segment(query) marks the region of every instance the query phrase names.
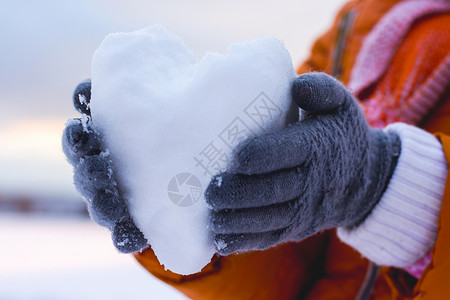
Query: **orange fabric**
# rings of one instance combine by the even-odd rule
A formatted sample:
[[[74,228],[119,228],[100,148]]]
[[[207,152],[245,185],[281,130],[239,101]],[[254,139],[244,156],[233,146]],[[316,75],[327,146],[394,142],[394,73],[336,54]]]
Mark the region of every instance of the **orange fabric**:
[[[297,244],[286,244],[264,251],[258,251],[223,257],[215,257],[211,263],[203,269],[201,273],[187,276],[182,276],[165,270],[159,263],[152,250],[148,250],[141,254],[135,254],[136,258],[146,269],[158,278],[178,289],[192,299],[295,299],[297,295],[305,291],[315,277],[319,276],[320,269],[315,269],[315,265],[320,265],[323,255],[320,249],[324,249],[330,234],[325,234],[316,236]]]
[[[158,278],[174,287],[193,299],[297,299],[353,299],[359,290],[369,263],[352,249],[339,241],[332,230],[298,243],[284,244],[268,250],[245,253],[224,257],[217,257],[198,274],[182,276],[164,270],[151,249],[134,255],[141,265]],[[380,18],[398,1],[394,0],[356,0],[350,2],[342,8],[332,28],[315,43],[312,49],[310,58],[298,68],[298,72],[321,71],[332,73],[335,44],[339,34],[339,19],[352,10],[356,16],[346,41],[346,48],[341,60],[342,66],[339,76],[344,83],[348,82],[353,65],[364,38]],[[444,299],[442,295],[450,295],[450,288],[445,286],[445,281],[450,282],[450,259],[446,258],[450,252],[450,201],[450,182],[446,191],[439,227],[439,236],[433,254],[433,265],[418,284],[415,291],[406,288],[401,283],[402,271],[383,267],[374,285],[374,290],[370,299],[405,299],[413,295],[425,295],[425,299]],[[450,43],[444,42],[441,49],[433,49],[433,43],[428,40],[434,26],[448,27],[448,14],[439,18],[430,18],[417,24],[405,38],[388,71],[368,97],[380,91],[386,94],[400,95],[406,81],[412,77],[415,57],[424,51],[430,51],[437,56],[450,49]],[[432,112],[422,126],[430,131],[440,131],[450,135],[450,102],[447,94],[440,105],[440,109]],[[431,62],[424,65],[414,77],[414,84],[420,84],[429,70],[434,68],[439,60],[433,58]],[[448,159],[450,157],[450,139],[441,135]]]
[[[349,80],[351,71],[365,36],[370,32],[373,27],[386,12],[394,5],[400,1],[396,0],[355,0],[349,2],[340,10],[334,23],[331,29],[319,38],[313,45],[310,56],[297,70],[298,74],[314,71],[322,71],[334,75],[332,72],[336,47],[336,42],[338,38],[340,21],[344,15],[352,12],[356,15],[352,27],[348,33],[349,38],[345,42],[345,52],[342,59],[342,71],[337,77],[346,85]]]
[[[449,299],[450,297],[450,289],[449,285],[450,279],[450,200],[450,177],[448,177],[444,193],[444,197],[439,220],[438,223],[438,237],[432,252],[432,262],[425,271],[415,290],[416,297],[414,299],[432,300]],[[450,162],[450,136],[442,134],[437,134],[443,146],[447,162]]]
[[[324,258],[324,267],[322,276],[315,282],[313,287],[304,299],[308,300],[325,299],[343,300],[354,299],[358,293],[364,279],[368,264],[367,260],[363,258],[352,248],[342,243],[333,230]]]
[[[413,26],[396,52],[390,64],[390,66],[382,78],[377,84],[374,91],[370,93],[362,93],[359,97],[363,106],[374,100],[377,106],[382,107],[382,112],[375,115],[382,124],[402,120],[401,112],[398,108],[399,106],[410,107],[409,101],[418,89],[438,67],[449,53],[450,45],[450,13],[437,15],[425,19]],[[427,130],[433,132],[437,131],[450,132],[450,123],[448,118],[450,111],[450,102],[447,101],[440,104],[426,119],[422,125],[426,125]],[[371,107],[365,110],[370,111]]]
[[[347,299],[355,297],[366,272],[367,262],[356,251],[340,242],[334,231],[328,231],[297,243],[288,243],[263,251],[258,251],[239,254],[226,257],[216,257],[199,273],[187,276],[178,275],[166,270],[159,263],[151,249],[134,255],[141,265],[159,279],[171,285],[193,299],[298,299],[298,295],[308,295],[308,299],[316,299],[314,295],[324,293],[323,287],[332,287],[339,290],[339,296],[333,299]],[[326,290],[334,294],[332,289]]]

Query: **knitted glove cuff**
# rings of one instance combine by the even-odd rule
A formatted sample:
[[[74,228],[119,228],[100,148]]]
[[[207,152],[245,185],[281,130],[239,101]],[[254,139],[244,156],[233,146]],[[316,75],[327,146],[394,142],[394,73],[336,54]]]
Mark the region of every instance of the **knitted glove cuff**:
[[[441,144],[434,136],[418,128],[401,123],[395,123],[386,127],[384,131],[396,133],[400,137],[402,146],[401,153],[395,170],[385,192],[380,201],[367,218],[358,226],[354,228],[338,228],[337,232],[340,239],[358,251],[370,260],[379,265],[399,267],[405,267],[413,264],[427,253],[433,246],[437,236],[437,226],[447,175],[447,164]]]

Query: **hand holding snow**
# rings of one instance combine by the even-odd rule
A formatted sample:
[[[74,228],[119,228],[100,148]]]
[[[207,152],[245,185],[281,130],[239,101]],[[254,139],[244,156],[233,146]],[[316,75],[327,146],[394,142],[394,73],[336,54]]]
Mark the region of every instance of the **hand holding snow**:
[[[273,38],[263,37],[256,40],[232,45],[226,55],[207,53],[198,63],[180,39],[158,26],[129,33],[118,33],[108,35],[95,53],[92,62],[92,88],[91,109],[94,125],[103,134],[131,215],[137,226],[144,234],[161,263],[176,273],[189,274],[200,271],[210,260],[215,252],[208,226],[208,208],[203,197],[203,193],[213,175],[226,168],[232,148],[242,139],[265,131],[282,127],[298,120],[298,112],[290,97],[290,84],[295,75],[289,54],[280,41]]]

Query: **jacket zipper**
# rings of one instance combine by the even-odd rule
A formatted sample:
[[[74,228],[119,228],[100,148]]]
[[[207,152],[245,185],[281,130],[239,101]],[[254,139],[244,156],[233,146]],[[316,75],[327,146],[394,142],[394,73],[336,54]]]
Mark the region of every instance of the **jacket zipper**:
[[[376,277],[377,277],[379,269],[380,269],[378,266],[371,262],[369,262],[369,265],[363,282],[355,299],[356,300],[367,300],[369,297],[372,291]]]
[[[352,29],[357,12],[355,10],[351,10],[345,13],[342,18],[339,24],[336,39],[336,46],[333,52],[332,62],[332,74],[330,74],[336,78],[339,78],[342,72],[342,66],[345,49],[347,45],[348,36]]]

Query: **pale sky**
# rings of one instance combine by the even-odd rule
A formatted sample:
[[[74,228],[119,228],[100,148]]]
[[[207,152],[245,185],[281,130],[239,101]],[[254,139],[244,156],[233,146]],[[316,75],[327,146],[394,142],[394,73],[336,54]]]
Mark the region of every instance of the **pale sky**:
[[[71,168],[64,158],[60,144],[61,135],[67,118],[78,116],[71,103],[71,95],[78,82],[89,77],[91,56],[107,33],[119,31],[129,31],[155,24],[160,24],[179,36],[195,54],[200,59],[206,51],[225,52],[230,43],[257,38],[261,35],[273,36],[283,40],[296,66],[305,58],[314,39],[331,25],[335,14],[344,1],[340,0],[287,0],[275,1],[253,0],[244,1],[240,0],[217,1],[195,0],[188,1],[174,0],[76,0],[49,0],[31,1],[2,0],[0,15],[0,35],[2,39],[0,50],[0,135],[0,195],[4,192],[31,192],[75,194]]]

